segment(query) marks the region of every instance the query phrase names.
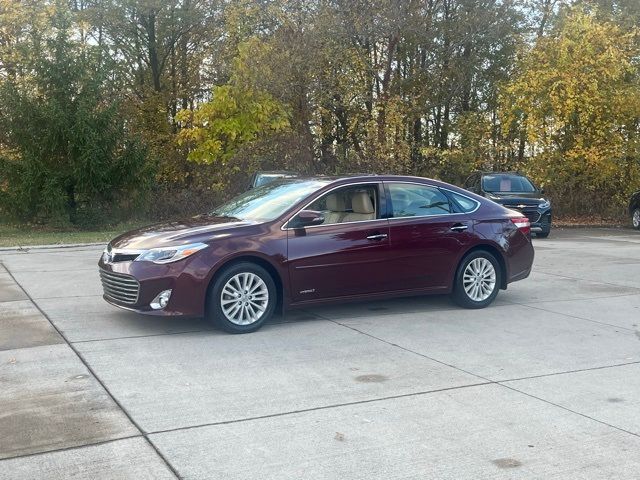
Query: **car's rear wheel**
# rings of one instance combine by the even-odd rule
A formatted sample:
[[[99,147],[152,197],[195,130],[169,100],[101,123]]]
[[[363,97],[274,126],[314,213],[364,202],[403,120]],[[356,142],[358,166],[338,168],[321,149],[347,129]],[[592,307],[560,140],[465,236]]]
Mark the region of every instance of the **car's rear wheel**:
[[[489,252],[480,250],[471,253],[464,258],[460,264],[457,271],[453,293],[453,298],[456,303],[462,307],[474,309],[483,308],[491,304],[497,295],[501,284],[501,270],[500,265],[496,258]]]
[[[640,208],[637,208],[633,211],[632,216],[632,224],[634,228],[640,230]]]
[[[277,302],[277,290],[271,275],[263,268],[256,264],[248,262],[241,262],[228,267],[219,274],[211,287],[208,298],[208,316],[216,326],[230,333],[247,333],[255,331],[271,318]]]

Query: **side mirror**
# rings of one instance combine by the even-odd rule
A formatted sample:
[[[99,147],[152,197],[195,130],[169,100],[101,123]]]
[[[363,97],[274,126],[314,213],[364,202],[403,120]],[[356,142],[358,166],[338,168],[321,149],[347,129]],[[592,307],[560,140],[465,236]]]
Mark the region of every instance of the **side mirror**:
[[[309,226],[318,225],[322,224],[325,220],[324,216],[321,212],[312,210],[302,210],[292,219],[291,223],[293,228],[299,228]]]
[[[540,191],[541,194],[545,194],[545,189],[543,188],[541,188]]]

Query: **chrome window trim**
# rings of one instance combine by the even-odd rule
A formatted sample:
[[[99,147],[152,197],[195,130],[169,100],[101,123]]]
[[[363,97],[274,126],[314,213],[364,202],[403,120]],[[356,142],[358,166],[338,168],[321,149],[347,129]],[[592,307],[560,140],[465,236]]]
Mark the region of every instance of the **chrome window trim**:
[[[303,227],[299,227],[304,229],[360,223],[367,223],[385,220],[389,221],[394,220],[404,220],[439,217],[444,217],[458,215],[468,215],[477,211],[483,203],[462,193],[443,187],[427,183],[411,181],[389,180],[379,180],[376,182],[360,182],[337,186],[325,192],[321,195],[316,197],[294,213],[284,222],[280,229],[284,231],[298,229],[294,227],[287,227],[288,223],[301,211],[305,209],[315,201],[322,196],[340,188],[356,185],[368,185],[375,184],[384,188],[384,185],[393,183],[398,184],[411,184],[429,187],[447,191],[453,194],[459,195],[470,200],[476,204],[475,208],[467,212],[453,212],[442,214],[438,214],[419,216],[395,217],[379,218],[371,220],[367,220],[329,224],[325,225],[314,225]]]
[[[453,212],[438,214],[433,214],[418,216],[394,217],[389,217],[388,220],[401,220],[425,218],[444,217],[458,215],[468,215],[477,211],[482,203],[466,195],[445,187],[441,187],[436,185],[425,183],[409,181],[386,181],[387,184],[395,183],[396,184],[412,184],[444,190],[453,194],[462,196],[474,202],[477,205],[474,209],[468,212]]]
[[[280,228],[282,231],[291,230],[295,230],[301,228],[307,229],[311,228],[326,227],[338,225],[343,225],[359,223],[374,222],[388,220],[388,218],[378,218],[370,220],[364,220],[358,221],[316,225],[312,225],[304,227],[287,227],[288,223],[299,213],[304,210],[314,202],[323,196],[328,194],[337,189],[347,187],[359,185],[374,185],[383,186],[383,180],[379,180],[377,181],[359,182],[339,185],[334,187],[318,196],[313,199],[301,208],[299,209],[286,220]]]

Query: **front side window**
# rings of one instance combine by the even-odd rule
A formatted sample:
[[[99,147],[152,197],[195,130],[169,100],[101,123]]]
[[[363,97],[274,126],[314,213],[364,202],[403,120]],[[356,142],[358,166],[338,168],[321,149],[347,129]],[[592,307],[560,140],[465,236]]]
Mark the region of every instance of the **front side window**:
[[[319,198],[304,209],[307,210],[312,210],[320,212],[324,218],[322,225],[345,223],[360,221],[375,220],[379,215],[379,205],[377,185],[353,185],[344,187],[334,190]]]
[[[496,193],[509,193],[507,192],[529,193],[537,191],[535,187],[528,178],[520,175],[508,174],[491,174],[483,176],[482,183],[483,189],[485,192]]]
[[[392,217],[415,217],[441,215],[451,213],[451,207],[448,199],[438,188],[426,185],[410,184],[389,184],[389,190],[392,206]]]

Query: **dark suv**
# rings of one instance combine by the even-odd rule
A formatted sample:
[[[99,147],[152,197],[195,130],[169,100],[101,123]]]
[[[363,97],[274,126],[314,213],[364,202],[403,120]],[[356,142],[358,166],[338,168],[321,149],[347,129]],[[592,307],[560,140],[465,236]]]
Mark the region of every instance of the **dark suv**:
[[[631,217],[632,222],[632,226],[636,229],[640,230],[640,190],[632,194],[629,205],[629,213]]]
[[[552,210],[550,201],[543,197],[543,190],[539,189],[527,176],[514,172],[476,172],[467,178],[463,187],[472,192],[487,198],[506,207],[523,213],[531,221],[531,231],[535,233],[537,237],[542,238],[548,237],[551,227]]]

